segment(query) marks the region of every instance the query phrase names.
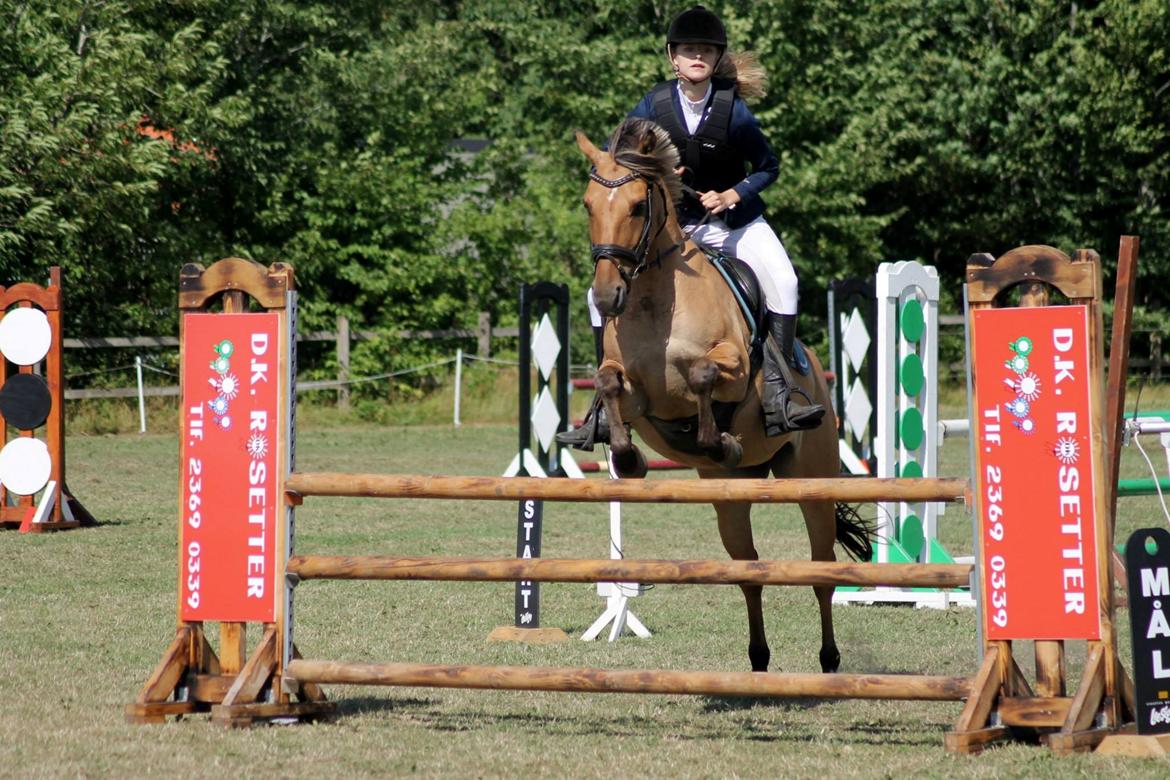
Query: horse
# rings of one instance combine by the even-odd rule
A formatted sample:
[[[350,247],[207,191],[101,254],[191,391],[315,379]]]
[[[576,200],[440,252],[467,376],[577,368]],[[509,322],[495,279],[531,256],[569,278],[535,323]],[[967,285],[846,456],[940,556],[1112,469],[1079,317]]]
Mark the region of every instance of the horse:
[[[594,267],[591,289],[595,305],[604,318],[602,357],[595,376],[598,395],[609,421],[611,457],[619,477],[642,478],[647,472],[646,460],[626,429],[627,422],[649,446],[662,455],[695,468],[700,478],[737,477],[806,479],[841,475],[836,426],[823,368],[813,352],[807,352],[812,371],[797,380],[809,399],[828,410],[819,428],[766,437],[761,406],[763,371],[751,371],[752,328],[723,277],[680,226],[674,204],[682,191],[678,153],[665,130],[647,119],[628,119],[612,134],[607,151],[600,151],[582,131],[575,132],[577,145],[592,165],[585,194]],[[873,530],[851,507],[828,500],[800,502],[814,561],[835,561],[835,541],[855,560],[870,560]],[[721,541],[732,560],[758,560],[751,527],[750,503],[714,503]],[[741,585],[749,619],[749,660],[753,671],[766,672],[770,659],[762,612],[761,585]],[[837,672],[841,658],[835,642],[832,615],[832,585],[813,587],[819,605],[822,637],[819,659],[823,673]],[[694,439],[680,444],[679,434],[689,430]],[[721,409],[722,432],[716,420],[716,405]]]

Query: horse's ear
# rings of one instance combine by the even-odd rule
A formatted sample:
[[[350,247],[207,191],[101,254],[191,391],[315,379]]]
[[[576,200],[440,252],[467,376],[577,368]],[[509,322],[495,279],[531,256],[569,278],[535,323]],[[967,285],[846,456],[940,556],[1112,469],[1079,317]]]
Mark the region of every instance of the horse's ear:
[[[586,157],[596,166],[602,153],[597,148],[582,131],[578,130],[574,134],[579,148]]]
[[[638,149],[641,154],[648,155],[652,155],[657,145],[657,137],[650,126],[645,126],[640,133],[638,139]]]

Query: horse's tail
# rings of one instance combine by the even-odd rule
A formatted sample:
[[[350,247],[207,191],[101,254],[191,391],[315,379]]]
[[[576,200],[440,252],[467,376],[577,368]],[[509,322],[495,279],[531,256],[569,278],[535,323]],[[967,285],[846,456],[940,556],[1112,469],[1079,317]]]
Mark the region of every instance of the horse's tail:
[[[835,508],[836,522],[836,538],[852,560],[866,562],[872,560],[873,554],[872,540],[876,533],[876,526],[862,518],[855,507],[842,503],[837,503]]]

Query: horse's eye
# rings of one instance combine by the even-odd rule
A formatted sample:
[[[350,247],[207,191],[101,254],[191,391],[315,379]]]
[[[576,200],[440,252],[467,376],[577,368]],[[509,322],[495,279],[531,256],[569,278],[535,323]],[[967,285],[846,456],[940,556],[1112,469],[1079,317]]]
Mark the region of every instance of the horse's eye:
[[[638,217],[644,217],[646,213],[646,205],[644,201],[641,201],[634,205],[631,211],[631,216]]]

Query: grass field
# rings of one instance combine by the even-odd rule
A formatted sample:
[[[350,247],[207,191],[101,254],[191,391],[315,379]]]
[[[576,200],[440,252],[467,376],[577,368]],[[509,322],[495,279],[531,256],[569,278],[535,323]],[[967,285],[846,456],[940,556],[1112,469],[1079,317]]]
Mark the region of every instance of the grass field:
[[[69,486],[102,523],[96,528],[52,535],[0,534],[0,777],[380,777],[624,777],[972,777],[1167,776],[1167,763],[1086,756],[1055,758],[1045,749],[1017,744],[968,759],[943,753],[942,737],[959,714],[959,703],[751,700],[598,694],[586,695],[330,687],[342,716],[327,723],[226,732],[202,717],[163,726],[128,726],[121,715],[173,636],[176,592],[177,437],[152,433],[70,437],[68,448]],[[634,603],[633,609],[654,634],[654,638],[530,647],[484,641],[490,629],[511,621],[512,587],[506,584],[309,582],[297,589],[297,642],[307,657],[338,660],[525,664],[747,671],[745,616],[738,588],[721,586],[658,586]],[[512,555],[517,507],[506,503],[394,502],[352,499],[309,499],[298,513],[298,552]],[[507,425],[411,426],[344,425],[332,415],[303,414],[297,452],[300,469],[498,475],[516,450],[515,429]],[[970,610],[929,611],[890,607],[837,607],[837,636],[846,672],[915,672],[967,676],[976,668],[975,614]],[[710,507],[631,505],[624,512],[625,550],[633,558],[723,558]],[[812,590],[769,588],[764,597],[775,671],[816,672],[819,634]],[[545,510],[545,556],[605,557],[608,513],[600,505],[549,504]],[[578,637],[604,606],[590,585],[545,585],[543,621]],[[758,507],[756,545],[765,558],[808,558],[807,542],[795,507]],[[1123,501],[1118,536],[1166,521],[1153,497]],[[943,517],[943,541],[957,555],[971,552],[969,517],[959,506]],[[967,443],[959,439],[943,448],[943,474],[966,477]],[[1135,451],[1125,452],[1124,475],[1141,476],[1146,468]],[[1117,619],[1123,648],[1129,648],[1125,611]],[[1076,671],[1084,652],[1070,646],[1070,669]]]

